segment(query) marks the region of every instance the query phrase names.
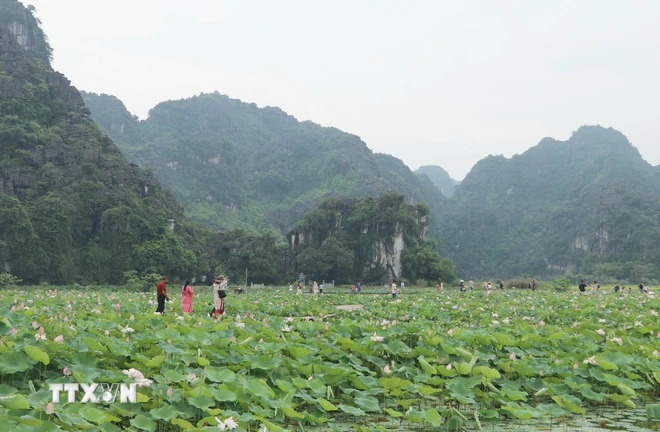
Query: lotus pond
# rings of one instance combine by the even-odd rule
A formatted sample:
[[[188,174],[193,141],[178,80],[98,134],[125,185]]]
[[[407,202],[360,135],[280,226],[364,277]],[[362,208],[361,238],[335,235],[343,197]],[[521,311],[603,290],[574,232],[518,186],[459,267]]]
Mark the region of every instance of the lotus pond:
[[[660,301],[637,292],[605,293],[592,296],[547,291],[437,292],[433,289],[408,288],[394,301],[384,288],[372,288],[355,295],[335,288],[321,295],[293,295],[283,288],[262,288],[227,297],[227,315],[218,321],[208,317],[210,287],[197,287],[193,315],[182,315],[175,286],[169,289],[174,301],[166,304],[166,315],[155,315],[155,295],[108,288],[53,289],[38,287],[0,292],[0,430],[174,431],[192,430],[282,431],[359,431],[548,430],[657,430],[660,419]],[[138,383],[136,403],[81,403],[82,392],[70,403],[64,392],[60,403],[54,403],[51,384]]]

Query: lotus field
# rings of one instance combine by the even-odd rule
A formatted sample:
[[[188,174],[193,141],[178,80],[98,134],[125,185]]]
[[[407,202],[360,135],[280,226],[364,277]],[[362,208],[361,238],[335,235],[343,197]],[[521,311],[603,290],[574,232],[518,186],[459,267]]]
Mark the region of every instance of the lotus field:
[[[0,430],[77,430],[124,431],[235,430],[239,431],[442,430],[485,429],[496,421],[526,422],[544,418],[567,419],[607,407],[618,410],[643,409],[656,422],[660,389],[660,301],[636,291],[581,296],[576,292],[514,290],[460,293],[453,288],[440,293],[430,288],[407,288],[394,300],[385,288],[370,288],[357,295],[337,287],[321,295],[292,294],[283,288],[250,289],[244,294],[230,293],[226,300],[227,314],[217,321],[209,317],[210,287],[197,286],[193,315],[182,315],[176,286],[170,285],[165,315],[155,315],[155,293],[124,292],[121,288],[54,289],[44,287],[0,291]],[[86,392],[61,393],[59,402],[54,399],[53,384],[137,384],[136,401],[84,401]]]

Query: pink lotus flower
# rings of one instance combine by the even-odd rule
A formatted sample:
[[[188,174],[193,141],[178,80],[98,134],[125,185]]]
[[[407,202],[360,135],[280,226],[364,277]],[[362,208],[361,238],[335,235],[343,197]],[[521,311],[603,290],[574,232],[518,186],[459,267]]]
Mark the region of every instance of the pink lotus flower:
[[[12,328],[11,331],[11,335],[15,335],[17,334],[17,330],[16,328]]]
[[[105,330],[104,334],[106,335],[104,336],[109,336],[110,334],[109,330]]]
[[[392,371],[389,364],[386,364],[384,368],[383,367],[383,372],[386,374],[391,374],[392,372]]]
[[[64,367],[62,373],[64,374],[62,375],[68,376],[72,375],[72,371],[67,367]]]
[[[515,352],[511,352],[509,356],[510,360],[515,361],[517,357],[516,356]]]
[[[131,368],[127,370],[123,370],[124,375],[125,374],[136,381],[138,386],[141,387],[143,386],[150,387],[152,383],[152,380],[146,379],[142,373],[138,370],[133,368]]]
[[[600,329],[596,330],[596,333],[602,336],[606,335],[605,334],[605,331],[603,329]]]
[[[542,321],[539,321],[538,325],[541,326],[541,327],[546,325],[546,324],[544,320],[540,320]]]
[[[32,325],[32,327],[36,329],[37,328],[39,327],[39,323],[38,325],[37,321],[33,321],[31,325]]]
[[[446,365],[446,370],[451,370],[452,368],[452,364],[450,363]]]
[[[54,413],[54,404],[51,402],[49,402],[46,406],[45,413],[46,411],[46,414],[50,415]]]
[[[113,308],[116,310],[122,309],[121,308],[121,304],[119,303],[114,303],[116,304],[112,304]]]
[[[453,336],[454,332],[453,329],[449,329],[447,332],[447,333],[449,336]]]
[[[621,346],[622,344],[623,343],[621,338],[615,337],[610,340],[616,343]]]
[[[168,389],[166,393],[168,397],[171,397],[173,394],[173,389],[172,387],[168,387]]]
[[[660,356],[660,352],[658,350],[654,350],[652,354],[654,357],[658,357]]]
[[[59,335],[52,340],[57,343],[62,344],[64,343],[64,339],[63,335]]]

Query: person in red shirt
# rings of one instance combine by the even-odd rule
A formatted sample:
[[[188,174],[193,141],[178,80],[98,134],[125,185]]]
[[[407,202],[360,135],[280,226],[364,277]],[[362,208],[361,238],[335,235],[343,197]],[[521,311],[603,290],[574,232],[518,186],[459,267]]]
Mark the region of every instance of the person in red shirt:
[[[166,285],[168,281],[168,277],[163,277],[163,279],[158,283],[157,288],[157,296],[158,306],[156,312],[161,314],[164,313],[165,305],[165,301],[168,300],[169,302],[169,298],[166,292]]]

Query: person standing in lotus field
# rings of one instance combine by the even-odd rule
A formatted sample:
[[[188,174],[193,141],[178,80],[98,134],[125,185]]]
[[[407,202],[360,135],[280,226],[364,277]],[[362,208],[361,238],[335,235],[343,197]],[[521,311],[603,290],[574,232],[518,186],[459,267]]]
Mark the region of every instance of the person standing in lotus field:
[[[193,312],[193,302],[194,292],[193,288],[190,284],[190,281],[186,280],[182,288],[181,295],[182,299],[181,302],[182,312],[189,314]]]
[[[226,296],[227,282],[223,275],[217,277],[214,281],[213,288],[213,309],[210,314],[214,319],[217,319],[219,315],[223,315],[225,311],[224,304],[224,297]]]
[[[168,281],[168,277],[163,277],[157,286],[157,296],[158,306],[155,312],[160,314],[164,313],[165,307],[165,301],[168,300],[169,302],[169,298],[166,292],[166,285]]]

